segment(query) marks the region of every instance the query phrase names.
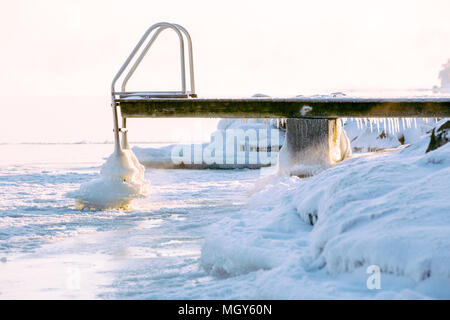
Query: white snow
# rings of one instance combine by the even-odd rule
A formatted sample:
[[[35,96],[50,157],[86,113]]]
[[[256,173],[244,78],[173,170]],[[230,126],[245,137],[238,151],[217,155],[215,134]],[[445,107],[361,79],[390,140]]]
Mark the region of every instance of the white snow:
[[[202,266],[212,274],[226,276],[240,276],[251,274],[257,290],[263,298],[347,298],[352,294],[362,298],[450,298],[450,143],[425,154],[430,139],[428,134],[412,145],[368,154],[360,154],[312,177],[303,179],[285,176],[268,176],[260,179],[249,199],[248,208],[226,218],[211,227],[202,250]],[[366,286],[366,267],[377,264],[381,270],[381,290],[370,291]]]
[[[148,197],[135,202],[130,211],[110,210],[96,212],[75,210],[66,192],[79,189],[79,184],[99,177],[98,168],[110,151],[111,145],[1,145],[0,174],[0,231],[4,236],[0,241],[0,285],[3,298],[40,298],[199,299],[368,299],[450,299],[449,253],[450,232],[449,227],[450,143],[426,154],[429,133],[410,146],[364,154],[358,154],[313,177],[304,179],[276,175],[276,167],[252,170],[146,170],[146,178],[152,182]],[[84,195],[108,200],[108,184],[117,185],[100,175],[98,186],[85,189]],[[369,276],[366,272],[368,265],[378,265],[381,270],[381,290],[369,290],[365,284]],[[80,270],[82,290],[72,290],[67,285],[73,270]],[[119,160],[108,159],[106,167],[111,169]],[[124,188],[122,195],[127,195],[131,189]]]
[[[106,161],[102,167],[100,173],[100,177],[81,185],[79,190],[67,193],[67,196],[76,200],[76,207],[82,209],[82,208],[97,209],[128,208],[134,199],[146,197],[148,192],[148,182],[144,177],[145,168],[139,162],[131,150],[127,149],[114,152]]]

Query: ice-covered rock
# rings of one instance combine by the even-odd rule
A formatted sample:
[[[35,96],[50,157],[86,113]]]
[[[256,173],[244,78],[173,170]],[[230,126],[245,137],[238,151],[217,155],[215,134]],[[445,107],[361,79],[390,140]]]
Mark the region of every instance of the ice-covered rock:
[[[429,152],[434,150],[442,146],[447,143],[450,139],[450,120],[444,120],[442,121],[436,125],[436,127],[432,129],[432,131],[429,144],[426,152]]]

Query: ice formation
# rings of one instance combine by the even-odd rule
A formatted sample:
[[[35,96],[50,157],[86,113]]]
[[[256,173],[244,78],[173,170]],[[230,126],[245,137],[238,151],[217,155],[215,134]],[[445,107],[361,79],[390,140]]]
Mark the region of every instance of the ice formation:
[[[310,178],[302,179],[293,176],[263,177],[249,200],[248,208],[221,221],[211,227],[202,250],[201,262],[204,268],[212,273],[239,276],[251,274],[256,291],[266,299],[284,299],[320,296],[336,297],[341,292],[333,286],[342,280],[347,288],[353,285],[349,279],[356,279],[355,292],[367,293],[365,269],[373,264],[380,267],[382,276],[382,290],[372,292],[374,297],[385,299],[394,298],[424,298],[431,297],[448,299],[450,295],[450,207],[448,193],[450,186],[450,142],[426,153],[431,138],[429,132],[411,145],[388,152],[378,152],[355,156],[330,168]],[[309,290],[306,296],[303,288],[329,275],[337,282],[330,282],[330,291],[323,290],[316,292]],[[443,120],[436,127],[443,126]]]
[[[115,151],[106,161],[102,167],[100,173],[100,177],[81,185],[79,190],[67,194],[68,197],[75,199],[77,208],[100,209],[111,209],[115,208],[122,209],[127,209],[134,199],[146,197],[149,183],[144,177],[145,168],[140,163],[132,151],[128,149],[123,149],[120,151]]]
[[[351,143],[352,151],[356,153],[363,152],[372,152],[384,149],[393,148],[397,147],[403,144],[411,144],[419,141],[422,136],[430,131],[437,120],[433,118],[341,118],[344,124],[344,128]]]
[[[279,174],[289,174],[301,176],[310,176],[315,174],[348,157],[351,153],[350,143],[340,120],[313,119],[288,119],[286,140],[279,154],[278,168]]]

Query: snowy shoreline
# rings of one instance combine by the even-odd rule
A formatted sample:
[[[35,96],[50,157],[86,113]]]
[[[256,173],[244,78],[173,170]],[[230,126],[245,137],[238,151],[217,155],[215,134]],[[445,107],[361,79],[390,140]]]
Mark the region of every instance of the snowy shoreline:
[[[450,204],[448,195],[450,188],[450,147],[449,143],[427,153],[431,134],[427,134],[414,144],[393,149],[354,156],[315,176],[306,178],[270,176],[260,179],[249,200],[248,208],[223,220],[211,227],[202,250],[202,266],[212,274],[237,276],[260,270],[268,270],[263,274],[257,275],[255,281],[261,291],[278,298],[298,297],[302,295],[303,276],[293,277],[313,271],[338,277],[342,274],[359,274],[370,265],[378,265],[382,273],[383,288],[390,288],[390,292],[380,291],[380,298],[416,298],[421,297],[450,298]],[[277,287],[276,292],[269,293],[276,281]],[[442,121],[436,127],[444,126]],[[446,131],[448,141],[450,133]]]

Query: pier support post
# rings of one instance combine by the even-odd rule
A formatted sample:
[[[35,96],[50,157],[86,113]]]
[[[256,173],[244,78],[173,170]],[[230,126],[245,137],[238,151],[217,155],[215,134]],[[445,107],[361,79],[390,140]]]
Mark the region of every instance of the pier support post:
[[[281,173],[287,173],[304,177],[313,175],[344,159],[351,154],[350,144],[341,123],[340,119],[334,119],[288,118],[286,121],[286,136],[284,144],[279,153],[279,169]]]
[[[115,144],[115,152],[118,154],[122,152],[121,144],[120,143],[119,128],[118,115],[118,111],[117,109],[118,107],[114,98],[114,96],[112,96],[111,104],[113,116],[113,128]]]
[[[127,122],[127,118],[123,117],[122,118],[122,148],[125,149],[130,149],[129,143],[128,140],[128,135]]]

